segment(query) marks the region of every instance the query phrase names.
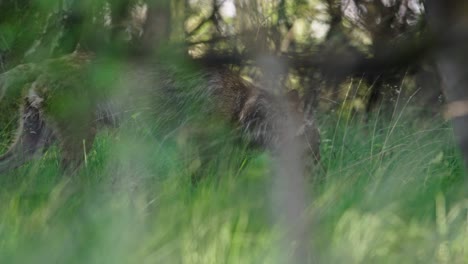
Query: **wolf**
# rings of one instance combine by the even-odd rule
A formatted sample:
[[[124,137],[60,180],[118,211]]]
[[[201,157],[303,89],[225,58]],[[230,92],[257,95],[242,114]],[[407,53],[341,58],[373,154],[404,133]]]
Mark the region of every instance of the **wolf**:
[[[205,72],[178,71],[171,67],[158,65],[144,66],[139,65],[125,66],[122,74],[110,74],[111,82],[101,82],[92,79],[93,73],[101,64],[90,54],[76,52],[56,59],[50,59],[44,63],[20,65],[0,75],[0,98],[20,101],[19,122],[16,136],[5,153],[0,158],[0,175],[10,171],[39,156],[53,144],[58,143],[61,159],[61,166],[64,171],[73,172],[82,164],[86,153],[91,149],[97,131],[104,127],[117,127],[128,113],[143,101],[144,108],[158,115],[174,119],[193,110],[179,111],[190,105],[200,105],[197,110],[207,114],[216,113],[231,124],[245,141],[253,147],[269,150],[273,152],[278,151],[291,140],[299,138],[304,142],[303,155],[319,161],[319,150],[320,138],[318,129],[314,118],[304,113],[301,99],[296,91],[289,92],[286,96],[286,100],[248,82],[239,75],[228,69],[212,69]],[[283,131],[289,119],[294,121],[294,135],[284,135]],[[121,87],[117,92],[107,86]],[[146,100],[149,98],[159,98],[156,100]]]

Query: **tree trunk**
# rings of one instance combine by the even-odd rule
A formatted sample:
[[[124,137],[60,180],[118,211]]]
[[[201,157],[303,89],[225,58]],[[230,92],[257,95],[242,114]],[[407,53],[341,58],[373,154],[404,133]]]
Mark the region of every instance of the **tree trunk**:
[[[468,170],[468,52],[466,48],[468,44],[467,31],[468,33],[468,4],[462,0],[429,0],[425,3],[430,28],[440,42],[445,44],[439,46],[435,55],[436,63],[440,76],[443,91],[447,101],[448,116],[452,121],[455,136],[457,143],[461,149],[466,167]]]
[[[141,50],[142,54],[148,54],[153,52],[162,46],[163,44],[168,42],[170,36],[171,28],[171,16],[170,1],[154,0],[148,2],[147,18],[144,27],[144,32],[142,37]]]

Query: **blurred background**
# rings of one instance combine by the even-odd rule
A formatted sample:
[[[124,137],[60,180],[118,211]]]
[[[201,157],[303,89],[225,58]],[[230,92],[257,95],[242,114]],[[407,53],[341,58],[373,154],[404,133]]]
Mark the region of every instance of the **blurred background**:
[[[125,65],[142,66],[148,72],[153,64],[166,64],[180,70],[172,75],[184,96],[167,99],[148,112],[145,107],[136,107],[117,131],[104,130],[99,133],[82,169],[72,178],[63,177],[59,167],[60,155],[54,146],[44,156],[0,177],[0,263],[464,263],[468,263],[468,210],[464,170],[468,155],[468,64],[468,4],[461,0],[205,0],[58,0],[54,1],[0,0],[0,73],[7,73],[24,63],[43,67],[47,61],[79,50],[93,55],[102,62],[99,68],[94,68],[89,81],[93,87],[120,90],[114,86],[115,77],[127,74]],[[288,170],[282,170],[268,152],[253,148],[238,139],[237,131],[217,117],[207,117],[203,104],[190,95],[190,88],[204,85],[203,72],[209,69],[226,67],[246,80],[280,97],[288,90],[297,90],[304,102],[304,110],[315,119],[320,130],[320,161],[298,185]],[[0,150],[5,151],[14,138],[20,101],[5,98],[0,105]],[[126,87],[130,92],[143,81],[158,82],[160,75],[130,80]],[[200,183],[192,184],[193,175],[203,175]],[[61,79],[74,81],[76,76],[62,74]]]

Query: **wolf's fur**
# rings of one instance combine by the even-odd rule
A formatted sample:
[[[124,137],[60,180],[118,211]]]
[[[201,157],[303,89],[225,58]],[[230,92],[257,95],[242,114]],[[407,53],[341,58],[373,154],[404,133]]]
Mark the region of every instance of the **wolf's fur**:
[[[116,76],[114,84],[123,88],[111,95],[85,86],[94,84],[87,83],[91,58],[85,54],[72,54],[40,65],[26,64],[0,75],[0,96],[21,100],[20,122],[16,137],[9,149],[0,159],[0,174],[13,169],[40,154],[55,141],[58,141],[62,159],[62,166],[66,169],[74,169],[83,162],[83,151],[89,151],[97,130],[101,125],[116,126],[127,110],[141,104],[140,99],[159,98],[158,102],[146,100],[142,105],[154,108],[157,115],[172,114],[164,108],[183,109],[189,104],[201,103],[201,111],[218,113],[226,120],[230,121],[242,131],[241,135],[254,145],[274,150],[279,148],[289,140],[279,133],[288,116],[298,121],[296,137],[303,137],[308,144],[305,152],[318,157],[319,134],[313,119],[304,118],[298,97],[295,93],[290,94],[288,102],[284,102],[279,98],[245,81],[239,76],[227,70],[218,70],[207,73],[175,73],[167,67],[143,67],[135,65],[127,70],[125,76]],[[206,80],[196,82],[189,80]],[[84,142],[88,148],[83,149]],[[184,111],[174,111],[180,114]],[[189,82],[180,81],[182,78]]]

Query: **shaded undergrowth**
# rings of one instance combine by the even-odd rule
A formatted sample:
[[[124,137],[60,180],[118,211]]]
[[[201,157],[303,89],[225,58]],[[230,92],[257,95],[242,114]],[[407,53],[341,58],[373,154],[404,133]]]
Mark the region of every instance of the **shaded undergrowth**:
[[[82,169],[72,177],[63,176],[58,169],[58,154],[55,148],[48,150],[42,159],[27,164],[0,179],[0,263],[275,263],[280,255],[288,255],[288,249],[276,247],[283,234],[272,219],[272,170],[268,154],[250,149],[220,132],[212,140],[200,142],[186,131],[177,131],[168,136],[155,136],[156,125],[135,125],[135,119],[117,132],[107,131],[101,132]],[[466,263],[468,259],[467,222],[468,204],[461,165],[449,125],[441,121],[423,121],[407,117],[389,121],[377,118],[366,123],[352,118],[339,118],[321,117],[321,164],[310,176],[307,187],[311,195],[304,216],[311,222],[313,260],[318,263]],[[190,179],[194,174],[203,176],[195,186]]]

